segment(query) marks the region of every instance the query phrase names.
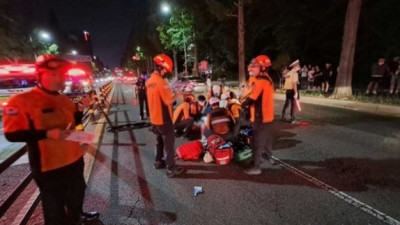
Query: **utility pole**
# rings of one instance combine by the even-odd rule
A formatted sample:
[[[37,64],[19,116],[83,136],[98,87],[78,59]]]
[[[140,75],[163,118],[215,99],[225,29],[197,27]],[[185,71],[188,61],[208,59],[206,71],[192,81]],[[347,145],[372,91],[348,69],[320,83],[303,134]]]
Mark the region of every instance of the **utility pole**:
[[[238,9],[238,59],[239,69],[238,74],[239,82],[239,86],[246,81],[245,76],[245,49],[244,30],[244,24],[243,5],[243,0],[239,0],[237,5]]]

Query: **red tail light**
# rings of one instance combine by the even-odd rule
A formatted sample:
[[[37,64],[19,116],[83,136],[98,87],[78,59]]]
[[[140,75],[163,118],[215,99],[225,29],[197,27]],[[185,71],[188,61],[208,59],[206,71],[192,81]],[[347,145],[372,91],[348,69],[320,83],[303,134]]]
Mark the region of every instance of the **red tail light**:
[[[75,68],[71,68],[73,69],[69,69],[67,72],[68,75],[71,76],[80,76],[85,75],[85,71],[83,69]]]

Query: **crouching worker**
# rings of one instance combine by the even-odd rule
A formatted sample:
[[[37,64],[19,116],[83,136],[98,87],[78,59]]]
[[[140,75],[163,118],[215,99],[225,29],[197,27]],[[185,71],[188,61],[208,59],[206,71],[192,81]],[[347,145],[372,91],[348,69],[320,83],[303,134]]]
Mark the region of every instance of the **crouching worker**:
[[[194,123],[194,119],[190,116],[190,107],[194,99],[191,95],[187,95],[189,96],[186,96],[183,102],[174,110],[173,115],[173,120],[175,131],[175,137],[181,137],[182,135],[186,138],[189,137]]]
[[[50,54],[45,54],[38,57],[35,64],[37,73],[38,83],[36,87],[29,91],[15,95],[10,99],[3,115],[3,123],[5,137],[12,142],[26,142],[27,146],[30,165],[33,177],[40,191],[44,217],[45,225],[62,225],[81,224],[87,217],[93,218],[99,216],[97,212],[87,213],[82,213],[86,184],[83,176],[84,168],[83,152],[79,143],[66,140],[76,124],[80,124],[83,116],[82,110],[91,99],[84,99],[76,106],[67,96],[60,94],[65,86],[65,76],[69,63]]]
[[[204,131],[204,135],[207,137],[211,135],[212,134],[216,134],[220,136],[225,140],[229,140],[233,138],[235,123],[235,121],[232,115],[228,109],[219,107],[219,99],[214,97],[210,99],[209,103],[211,107],[211,112],[207,114],[206,125],[206,127]]]

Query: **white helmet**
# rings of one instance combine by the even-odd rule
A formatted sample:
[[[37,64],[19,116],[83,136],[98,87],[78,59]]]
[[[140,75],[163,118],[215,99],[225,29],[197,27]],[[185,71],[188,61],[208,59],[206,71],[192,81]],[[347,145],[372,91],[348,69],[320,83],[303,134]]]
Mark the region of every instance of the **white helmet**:
[[[221,87],[218,85],[214,85],[213,84],[212,91],[215,96],[219,96],[221,93]]]

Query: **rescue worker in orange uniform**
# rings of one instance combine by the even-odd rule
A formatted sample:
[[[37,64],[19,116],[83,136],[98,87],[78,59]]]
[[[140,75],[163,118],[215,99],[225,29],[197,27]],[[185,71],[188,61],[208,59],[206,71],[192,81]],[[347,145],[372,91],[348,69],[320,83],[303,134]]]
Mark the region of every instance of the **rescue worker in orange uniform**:
[[[175,165],[175,153],[174,146],[175,142],[174,129],[172,118],[172,107],[177,98],[181,95],[177,93],[173,96],[168,84],[164,79],[165,74],[173,72],[173,64],[171,58],[164,54],[159,54],[154,57],[156,68],[149,78],[146,82],[147,96],[149,105],[150,121],[153,127],[153,132],[157,135],[156,153],[154,167],[157,169],[167,168],[166,172],[168,177],[173,177],[182,173],[183,169],[180,167]],[[165,159],[163,159],[164,155],[164,150],[166,154]]]
[[[203,134],[207,137],[211,135],[212,134],[216,134],[220,136],[225,140],[229,140],[233,138],[234,137],[234,133],[235,121],[231,113],[230,112],[227,108],[220,108],[219,105],[219,99],[215,97],[212,97],[209,102],[212,108],[211,112],[207,114],[206,124],[206,128],[203,132]]]
[[[191,95],[187,95],[182,103],[176,107],[176,108],[173,113],[173,122],[175,130],[175,134],[178,138],[179,137],[183,135],[185,137],[189,137],[194,123],[194,119],[191,115],[191,105],[195,98]]]
[[[80,124],[83,116],[83,109],[91,100],[83,100],[84,104],[77,108],[73,102],[66,96],[59,93],[64,89],[66,69],[70,63],[49,54],[44,54],[36,59],[36,67],[38,78],[38,85],[31,90],[11,97],[4,111],[3,124],[5,137],[12,142],[26,142],[27,146],[30,165],[33,177],[41,193],[41,198],[45,223],[47,225],[82,224],[82,209],[86,185],[83,175],[84,166],[83,153],[79,143],[65,140],[74,128],[76,124]],[[89,216],[98,217],[98,212],[85,214]]]
[[[270,58],[266,55],[260,55],[253,59],[249,69],[256,79],[252,85],[252,90],[248,98],[242,103],[242,107],[245,108],[253,107],[255,109],[251,111],[251,120],[253,123],[252,148],[253,152],[254,167],[244,171],[246,174],[253,175],[261,174],[261,158],[263,152],[269,152],[269,157],[271,157],[270,151],[272,148],[271,138],[273,119],[274,121],[274,87],[273,82],[268,73],[272,64]]]

